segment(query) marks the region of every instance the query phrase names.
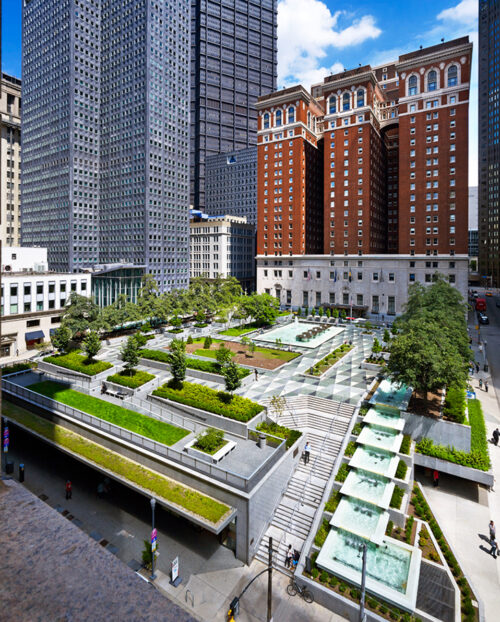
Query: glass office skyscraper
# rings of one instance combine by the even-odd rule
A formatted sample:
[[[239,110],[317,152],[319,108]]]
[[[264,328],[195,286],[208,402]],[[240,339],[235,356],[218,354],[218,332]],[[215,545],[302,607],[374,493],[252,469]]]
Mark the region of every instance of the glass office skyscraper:
[[[500,248],[499,244],[500,228],[499,210],[500,138],[500,3],[496,0],[480,0],[479,7],[479,193],[479,208],[478,212],[479,222],[479,273],[482,278],[481,284],[500,287]]]
[[[22,241],[24,245],[47,246],[50,268],[74,271],[98,263],[127,262],[145,266],[158,282],[162,290],[187,286],[189,278],[188,112],[189,80],[189,2],[184,0],[23,0],[23,133],[22,198],[26,205],[22,221]]]
[[[254,106],[258,96],[275,90],[277,75],[277,0],[191,0],[191,104],[190,167],[191,203],[197,209],[205,209],[205,169],[207,156],[243,149],[257,144],[257,113]]]

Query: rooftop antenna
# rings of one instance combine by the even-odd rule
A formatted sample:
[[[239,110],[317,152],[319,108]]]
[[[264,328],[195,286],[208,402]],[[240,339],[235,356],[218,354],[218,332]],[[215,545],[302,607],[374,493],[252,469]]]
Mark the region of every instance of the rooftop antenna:
[[[421,49],[424,47],[421,45],[418,47]]]
[[[441,38],[441,42],[444,42],[446,40],[443,38]]]

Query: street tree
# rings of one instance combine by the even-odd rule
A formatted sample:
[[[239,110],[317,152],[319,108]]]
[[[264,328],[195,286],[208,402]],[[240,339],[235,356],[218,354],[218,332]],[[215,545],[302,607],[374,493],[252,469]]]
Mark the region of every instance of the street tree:
[[[230,349],[226,347],[222,342],[219,347],[216,351],[216,359],[222,370],[231,362],[232,357],[232,353]]]
[[[101,348],[101,341],[97,332],[92,329],[86,336],[83,342],[83,349],[87,356],[89,360],[93,360]]]
[[[172,384],[177,387],[181,387],[186,375],[186,365],[185,342],[181,339],[174,339],[170,345],[169,358],[170,370],[173,377],[172,380]]]
[[[63,353],[68,351],[69,344],[71,339],[71,332],[66,326],[61,326],[60,328],[56,329],[51,337],[52,344],[59,352]]]
[[[223,367],[221,372],[224,377],[225,381],[226,390],[232,394],[233,392],[241,386],[241,379],[240,379],[238,366],[234,362],[230,362]]]
[[[252,295],[241,297],[240,307],[240,311],[244,317],[253,318],[254,322],[259,326],[270,325],[275,321],[279,313],[279,301],[274,297],[268,294],[259,294],[253,293]]]
[[[93,328],[99,317],[100,313],[99,307],[89,298],[80,295],[72,291],[69,301],[62,314],[61,325],[69,329],[71,333],[72,338],[83,335],[89,328]]]
[[[138,365],[140,357],[140,349],[141,347],[138,339],[139,335],[131,335],[121,347],[120,354],[120,359],[124,362],[124,366],[128,373],[131,374],[132,370]]]

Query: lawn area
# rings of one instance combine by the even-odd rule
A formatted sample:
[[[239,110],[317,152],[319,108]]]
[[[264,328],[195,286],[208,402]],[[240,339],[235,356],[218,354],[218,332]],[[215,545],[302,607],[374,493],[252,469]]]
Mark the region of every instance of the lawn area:
[[[255,323],[250,323],[237,327],[230,328],[219,332],[219,334],[227,336],[237,337],[256,330],[263,327]]]
[[[343,344],[331,352],[312,367],[307,370],[306,373],[315,376],[319,376],[325,372],[329,369],[342,358],[350,352],[353,348],[353,346],[348,344]]]
[[[44,358],[43,361],[49,363],[68,369],[91,376],[95,375],[108,369],[114,366],[110,362],[97,360],[91,361],[84,355],[80,354],[80,351],[76,350],[66,354],[49,356]]]
[[[300,356],[300,353],[277,349],[258,346],[255,347],[255,351],[252,353],[248,346],[234,341],[225,341],[224,343],[227,348],[231,350],[234,362],[244,365],[260,367],[268,369],[274,369]],[[210,358],[215,358],[220,341],[214,339],[210,349],[199,348],[199,344],[204,340],[194,340],[193,344],[187,344],[186,349],[188,353]]]
[[[4,399],[3,410],[5,415],[32,430],[41,436],[79,455],[95,464],[104,468],[136,484],[158,498],[163,499],[208,521],[213,524],[217,524],[230,510],[228,506],[213,499],[145,467],[58,425],[44,419]]]
[[[249,399],[236,395],[231,398],[230,394],[197,384],[186,382],[182,382],[182,388],[172,388],[168,383],[153,391],[152,395],[211,412],[238,421],[247,422],[263,410],[263,406],[254,402]]]
[[[154,375],[147,372],[135,370],[128,371],[123,369],[121,372],[108,376],[107,380],[114,383],[130,388],[134,389],[139,387],[155,378]]]
[[[204,361],[190,357],[186,357],[186,367],[192,369],[220,375],[220,365],[216,362]],[[161,350],[149,350],[145,349],[141,351],[141,356],[146,359],[162,362],[169,364],[169,353]],[[239,373],[241,379],[249,375],[251,371],[243,368],[239,368]],[[204,353],[200,356],[204,356],[206,352],[211,358],[215,358],[215,351],[203,350],[195,351],[195,355],[197,352]]]
[[[166,445],[172,445],[187,435],[188,431],[158,420],[154,419],[103,400],[69,389],[64,385],[50,381],[44,381],[27,386],[30,390],[97,417],[108,422]]]

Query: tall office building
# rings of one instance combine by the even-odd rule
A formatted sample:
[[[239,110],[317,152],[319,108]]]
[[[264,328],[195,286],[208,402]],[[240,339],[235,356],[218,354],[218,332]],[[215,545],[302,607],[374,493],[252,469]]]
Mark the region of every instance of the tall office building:
[[[500,82],[499,74],[500,68],[500,6],[497,0],[480,0],[479,5],[479,272],[483,280],[483,285],[500,286],[499,195],[500,185]]]
[[[436,269],[448,275],[449,281],[466,294],[467,280],[468,226],[468,111],[472,46],[467,36],[400,56],[395,62],[372,68],[368,65],[327,77],[313,87],[311,96],[301,85],[259,97],[258,170],[257,290],[277,294],[286,305],[338,304],[376,310],[384,308],[387,314],[400,313],[406,298],[408,284],[420,280],[430,283]]]
[[[207,156],[242,149],[257,144],[257,116],[254,105],[259,96],[275,90],[277,77],[277,0],[191,0],[191,112],[190,163],[191,203],[196,209],[205,210],[205,169]]]
[[[125,262],[146,266],[146,271],[153,274],[162,290],[187,286],[189,278],[188,144],[189,50],[189,3],[181,0],[121,0],[23,0],[23,137],[22,198],[26,205],[22,220],[22,243],[49,247],[49,267],[76,272],[97,263]]]
[[[20,214],[21,128],[21,80],[2,72],[1,77],[0,102],[0,170],[2,174],[0,180],[0,239],[3,246],[18,246],[20,238]]]

